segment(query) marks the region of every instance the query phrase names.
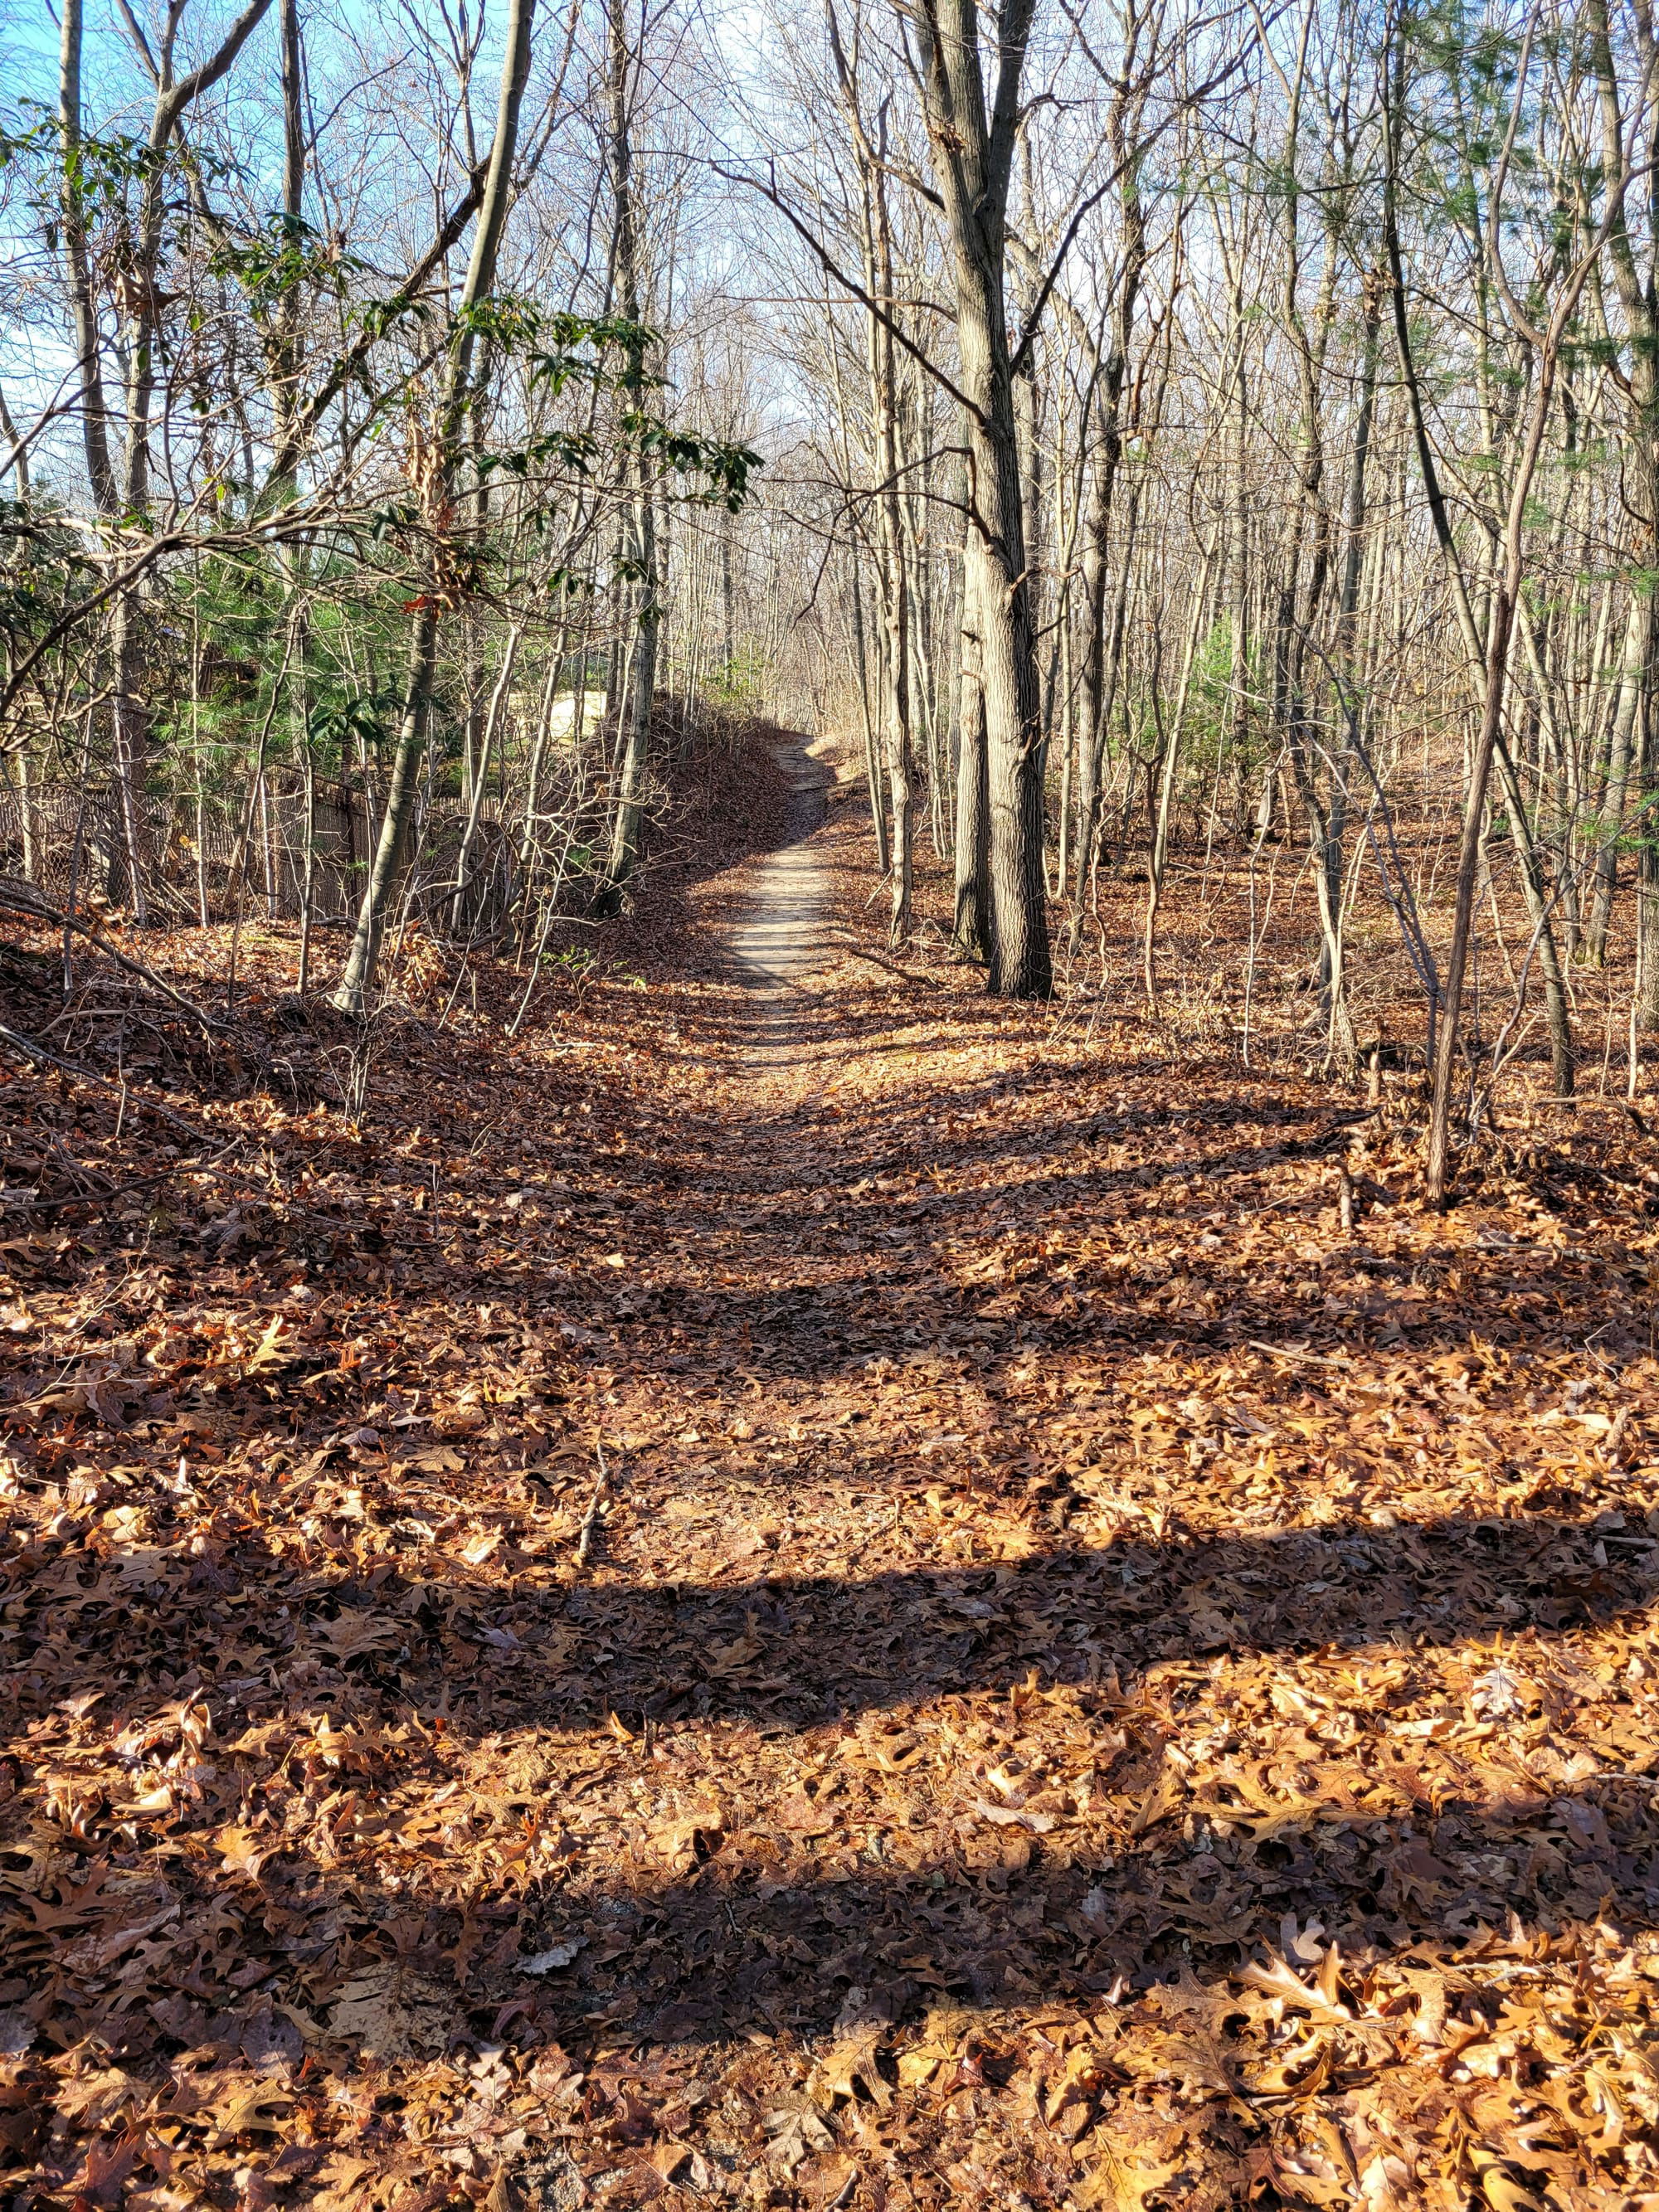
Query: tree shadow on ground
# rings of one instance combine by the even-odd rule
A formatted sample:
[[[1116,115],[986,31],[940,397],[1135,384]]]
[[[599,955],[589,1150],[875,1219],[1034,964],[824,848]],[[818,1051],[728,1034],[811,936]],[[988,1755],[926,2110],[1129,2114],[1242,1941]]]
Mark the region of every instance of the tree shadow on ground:
[[[297,1572],[250,1527],[198,1546],[58,1554],[16,1584],[23,1647],[12,1683],[35,1729],[14,1739],[0,1891],[9,2002],[53,2043],[153,2021],[182,2044],[204,2039],[249,1991],[350,2041],[340,1992],[378,1963],[447,1992],[446,2033],[676,2043],[766,2029],[820,2033],[848,2010],[899,2020],[939,2002],[1005,2006],[1100,1996],[1122,1974],[1146,1983],[1185,1956],[1224,1970],[1293,1919],[1316,1919],[1349,1948],[1466,1943],[1518,1912],[1547,1932],[1599,1915],[1633,1929],[1659,1925],[1651,1747],[1632,1746],[1589,1777],[1465,1754],[1449,1766],[1390,1723],[1413,1695],[1413,1661],[1447,1646],[1503,1643],[1514,1700],[1575,1665],[1564,1639],[1580,1627],[1646,1626],[1656,1548],[1643,1534],[1544,1519],[1340,1522],[1280,1534],[1125,1541],[996,1566],[649,1588],[616,1580],[538,1591],[458,1572],[441,1583]],[[1173,1741],[1182,1714],[1221,1731],[1255,1656],[1273,1650],[1346,1671],[1342,1745],[1303,1734],[1271,1774],[1215,1758],[1191,1778]],[[206,1762],[180,1753],[165,1805],[64,1753],[61,1717],[94,1709],[133,1769],[167,1753],[199,1707],[217,1736]],[[643,1791],[582,1844],[564,1834],[570,1745],[606,1741]],[[462,1768],[493,1793],[507,1844],[485,1877],[421,1805]]]

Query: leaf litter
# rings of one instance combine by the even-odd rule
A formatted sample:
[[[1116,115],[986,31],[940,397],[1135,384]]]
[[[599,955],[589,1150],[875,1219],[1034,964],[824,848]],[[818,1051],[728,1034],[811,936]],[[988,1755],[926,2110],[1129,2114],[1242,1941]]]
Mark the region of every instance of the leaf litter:
[[[755,1053],[769,1016],[722,954],[749,878],[729,849],[507,1037],[523,981],[411,940],[366,1108],[328,1095],[327,1019],[284,1013],[294,947],[283,932],[243,933],[243,1044],[176,1027],[127,1094],[36,1067],[0,1090],[8,1157],[2,1635],[9,1692],[0,1765],[0,2172],[19,2207],[568,2208],[582,2204],[1478,2207],[1659,2205],[1659,1881],[1652,1600],[1659,1577],[1659,1405],[1651,1146],[1612,1107],[1513,1111],[1443,1218],[1415,1208],[1410,1095],[1359,1121],[1329,1087],[1138,1023],[988,1005],[964,972],[931,963],[927,988],[836,957],[799,993],[793,1060]],[[195,931],[143,947],[184,998],[208,1004],[225,948]],[[17,928],[6,972],[19,1027],[46,1019],[45,933]],[[848,943],[866,928],[848,825],[822,831]],[[292,1035],[314,1095],[271,1082],[272,1037]],[[149,1096],[203,1133],[203,1154],[142,1106]],[[1342,1229],[1336,1167],[1363,1195]]]

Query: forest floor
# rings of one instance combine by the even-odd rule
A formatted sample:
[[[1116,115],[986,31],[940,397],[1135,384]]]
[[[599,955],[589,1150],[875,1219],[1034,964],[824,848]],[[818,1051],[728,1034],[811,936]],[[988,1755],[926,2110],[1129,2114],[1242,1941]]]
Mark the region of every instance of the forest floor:
[[[851,810],[817,831],[784,879],[819,952],[780,983],[735,958],[768,858],[694,850],[650,909],[554,975],[514,1038],[524,977],[413,945],[369,1056],[292,1000],[292,934],[243,929],[241,1030],[209,1034],[91,952],[51,1048],[106,1084],[51,1067],[5,1084],[5,1459],[0,1462],[0,2185],[18,2208],[436,2212],[441,2206],[1107,2207],[1659,2208],[1659,1379],[1654,1149],[1614,1104],[1508,1106],[1446,1215],[1416,1202],[1417,1094],[1395,1081],[1375,1113],[1283,1052],[1247,1068],[1233,1039],[1096,1000],[1010,1008],[925,948],[888,967]],[[56,937],[9,930],[3,1019],[37,1037],[58,1018]],[[222,1001],[227,931],[127,943],[202,1007]],[[745,820],[787,843],[791,799],[763,752],[740,765]]]

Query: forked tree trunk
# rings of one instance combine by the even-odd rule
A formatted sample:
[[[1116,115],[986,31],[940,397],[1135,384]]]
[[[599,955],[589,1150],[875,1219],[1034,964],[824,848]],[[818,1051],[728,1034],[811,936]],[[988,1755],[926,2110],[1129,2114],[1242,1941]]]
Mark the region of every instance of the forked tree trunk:
[[[1598,811],[1600,842],[1594,871],[1595,888],[1584,940],[1584,957],[1589,963],[1599,967],[1605,963],[1607,938],[1617,888],[1619,850],[1636,750],[1637,717],[1647,672],[1651,601],[1644,592],[1635,592],[1630,605],[1608,756],[1607,771]]]
[[[141,166],[122,296],[120,354],[124,368],[125,448],[115,492],[118,510],[128,517],[143,518],[150,509],[152,422],[161,360],[161,283],[167,199],[167,160],[173,138],[191,104],[223,76],[270,6],[270,0],[250,0],[214,53],[181,79],[173,75],[173,37],[180,11],[175,6],[154,59],[154,106]],[[146,811],[150,715],[146,692],[148,644],[137,587],[120,594],[112,621],[113,760],[118,840],[112,861],[123,877],[134,919],[142,925],[149,921],[151,855]],[[101,392],[88,383],[88,362],[96,362],[96,329],[82,355],[83,399],[101,410]],[[67,88],[68,70],[60,76],[60,93]]]

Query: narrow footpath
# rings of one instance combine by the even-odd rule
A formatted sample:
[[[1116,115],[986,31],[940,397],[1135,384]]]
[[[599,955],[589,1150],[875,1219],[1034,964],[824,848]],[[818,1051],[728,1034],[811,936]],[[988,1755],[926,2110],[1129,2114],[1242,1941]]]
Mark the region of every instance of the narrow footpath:
[[[732,954],[756,986],[782,996],[794,981],[823,957],[823,925],[829,895],[825,862],[812,836],[824,821],[827,793],[833,780],[829,771],[806,751],[805,739],[793,735],[774,750],[774,758],[790,793],[789,840],[759,866],[749,916],[732,933]]]

